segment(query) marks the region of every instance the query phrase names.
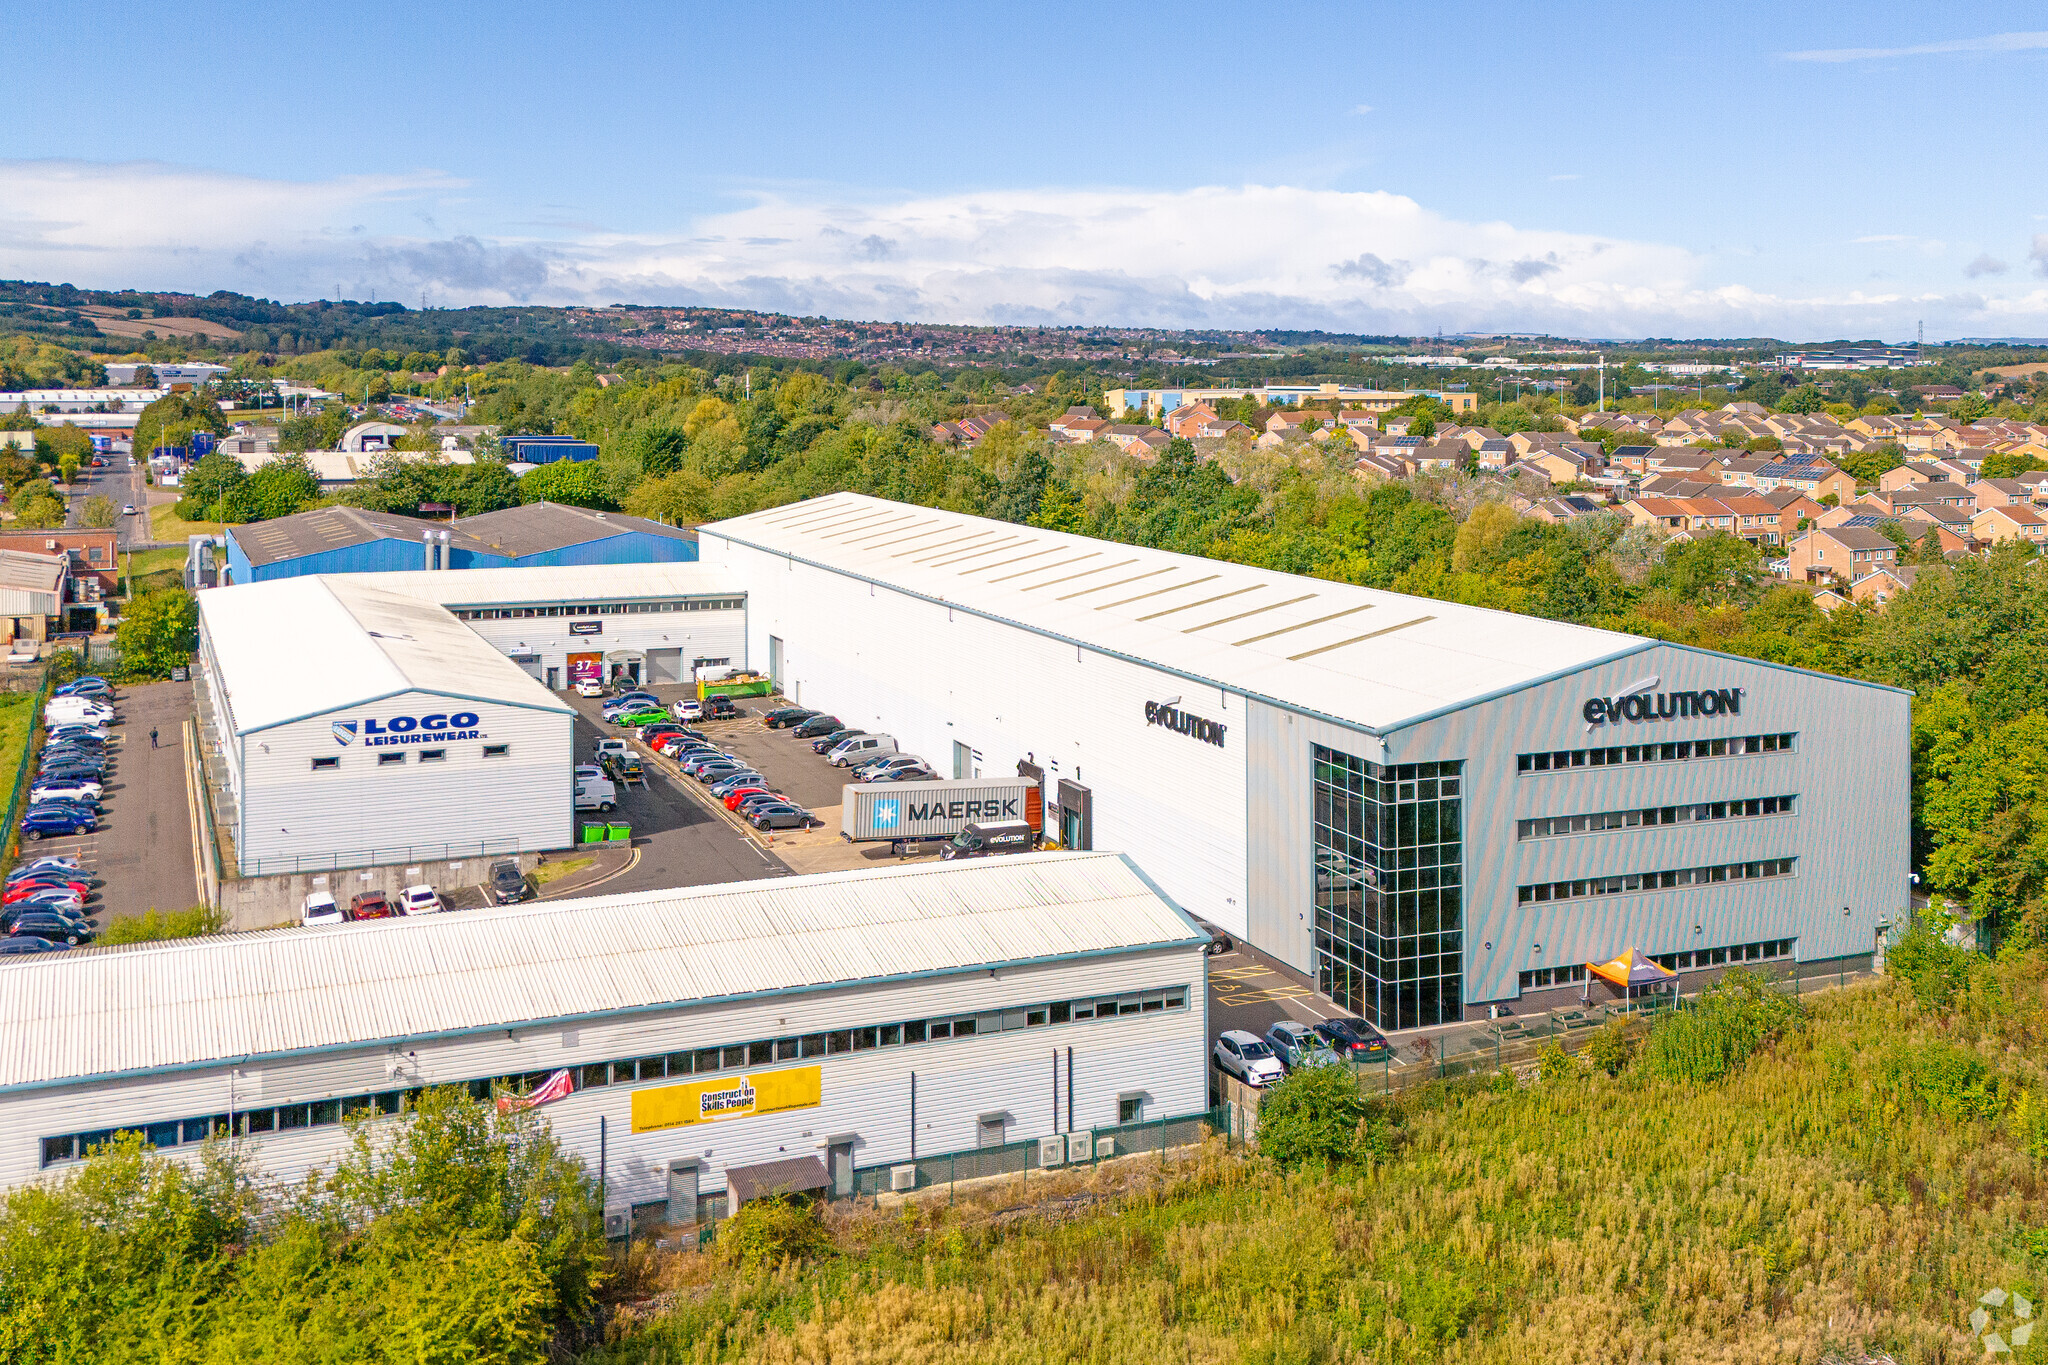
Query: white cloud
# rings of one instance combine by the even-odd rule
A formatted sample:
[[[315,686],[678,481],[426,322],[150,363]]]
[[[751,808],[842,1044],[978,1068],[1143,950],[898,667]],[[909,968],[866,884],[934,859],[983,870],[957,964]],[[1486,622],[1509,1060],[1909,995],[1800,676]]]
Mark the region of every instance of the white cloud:
[[[1580,173],[1559,173],[1548,176],[1549,180],[1556,182],[1576,181],[1583,177]]]
[[[1779,54],[1786,60],[1821,63],[1843,63],[1914,56],[1968,53],[2000,53],[2048,49],[2048,31],[2028,31],[1889,48],[1847,48],[1798,51]]]
[[[1359,104],[1354,106],[1351,112],[1355,115],[1366,115],[1374,112],[1374,107],[1368,104]]]
[[[1271,186],[1202,187],[1176,191],[1020,190],[931,196],[878,203],[763,197],[745,208],[698,217],[657,235],[600,231],[567,214],[499,236],[462,227],[478,210],[461,183],[436,171],[300,183],[154,165],[0,161],[0,277],[210,291],[219,287],[288,299],[332,296],[337,284],[352,296],[412,300],[424,288],[437,303],[710,303],[857,318],[1218,327],[1292,326],[1405,333],[1474,329],[1544,330],[1579,335],[1901,335],[1917,316],[1979,334],[1990,317],[2036,315],[2026,331],[2048,326],[2048,291],[2003,298],[1949,292],[1931,276],[1883,294],[1823,282],[1788,293],[1714,278],[1735,259],[1667,244],[1448,217],[1402,195]],[[1940,242],[1886,234],[1869,239],[1940,251]],[[2048,275],[2048,235],[2030,259]]]
[[[1986,275],[2004,274],[2009,269],[2005,261],[1993,257],[1987,253],[1981,253],[1965,267],[1965,274],[1973,279]]]

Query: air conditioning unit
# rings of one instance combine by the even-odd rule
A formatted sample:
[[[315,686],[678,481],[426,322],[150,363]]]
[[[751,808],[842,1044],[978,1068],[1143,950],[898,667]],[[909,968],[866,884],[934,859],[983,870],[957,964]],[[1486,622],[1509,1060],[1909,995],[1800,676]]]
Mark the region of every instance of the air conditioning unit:
[[[917,1185],[917,1168],[915,1164],[906,1164],[890,1167],[890,1187],[893,1192],[907,1192],[915,1189]]]
[[[1062,1134],[1040,1138],[1039,1143],[1039,1165],[1043,1168],[1058,1166],[1064,1164],[1066,1159],[1066,1139]]]
[[[630,1214],[626,1210],[608,1211],[604,1214],[604,1227],[605,1235],[608,1240],[623,1240],[630,1236],[631,1229]]]
[[[1116,1153],[1116,1141],[1114,1137],[1104,1136],[1095,1141],[1095,1156],[1098,1160],[1113,1157]]]
[[[1091,1159],[1093,1148],[1092,1134],[1088,1132],[1069,1133],[1067,1140],[1067,1159],[1071,1162],[1085,1162]]]

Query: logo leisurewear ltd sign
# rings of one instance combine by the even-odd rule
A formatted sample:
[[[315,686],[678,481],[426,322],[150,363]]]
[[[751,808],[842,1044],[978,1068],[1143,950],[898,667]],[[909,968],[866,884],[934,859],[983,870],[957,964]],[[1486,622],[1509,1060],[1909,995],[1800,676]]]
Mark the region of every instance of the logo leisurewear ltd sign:
[[[1581,709],[1584,720],[1593,726],[1622,721],[1639,722],[1740,714],[1745,688],[1723,688],[1697,691],[1642,692],[1613,697],[1595,697],[1585,701]]]
[[[1219,747],[1224,747],[1227,727],[1222,723],[1184,712],[1172,704],[1147,702],[1144,709],[1145,721]]]
[[[396,716],[381,720],[375,718],[333,722],[331,729],[337,744],[346,747],[361,737],[366,747],[406,744],[425,744],[483,738],[478,714],[469,712],[436,713],[419,716]]]

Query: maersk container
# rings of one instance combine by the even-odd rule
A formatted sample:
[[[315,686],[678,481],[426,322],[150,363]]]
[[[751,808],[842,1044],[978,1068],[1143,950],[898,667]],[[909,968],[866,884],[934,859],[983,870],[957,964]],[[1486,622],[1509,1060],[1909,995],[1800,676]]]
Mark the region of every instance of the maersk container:
[[[1023,777],[924,782],[886,782],[851,784],[843,788],[841,837],[853,842],[950,838],[970,823],[1026,822],[1035,831],[1042,828],[1042,801],[1037,782]]]

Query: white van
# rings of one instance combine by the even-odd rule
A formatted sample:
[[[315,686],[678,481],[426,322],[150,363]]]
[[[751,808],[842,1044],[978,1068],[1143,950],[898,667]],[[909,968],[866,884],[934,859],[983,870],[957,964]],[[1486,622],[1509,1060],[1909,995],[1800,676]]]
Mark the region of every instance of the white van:
[[[111,722],[115,716],[111,707],[84,697],[66,696],[51,699],[46,705],[44,713],[45,725],[70,721],[89,721],[102,724]]]
[[[865,734],[849,738],[833,749],[828,756],[828,761],[836,766],[846,767],[897,753],[897,746],[894,738],[886,735]]]
[[[747,673],[747,669],[734,666],[703,666],[694,670],[694,678],[700,682],[715,682],[724,681],[738,675]]]
[[[608,779],[600,777],[581,777],[575,781],[573,808],[578,811],[610,812],[617,806],[616,785]]]

